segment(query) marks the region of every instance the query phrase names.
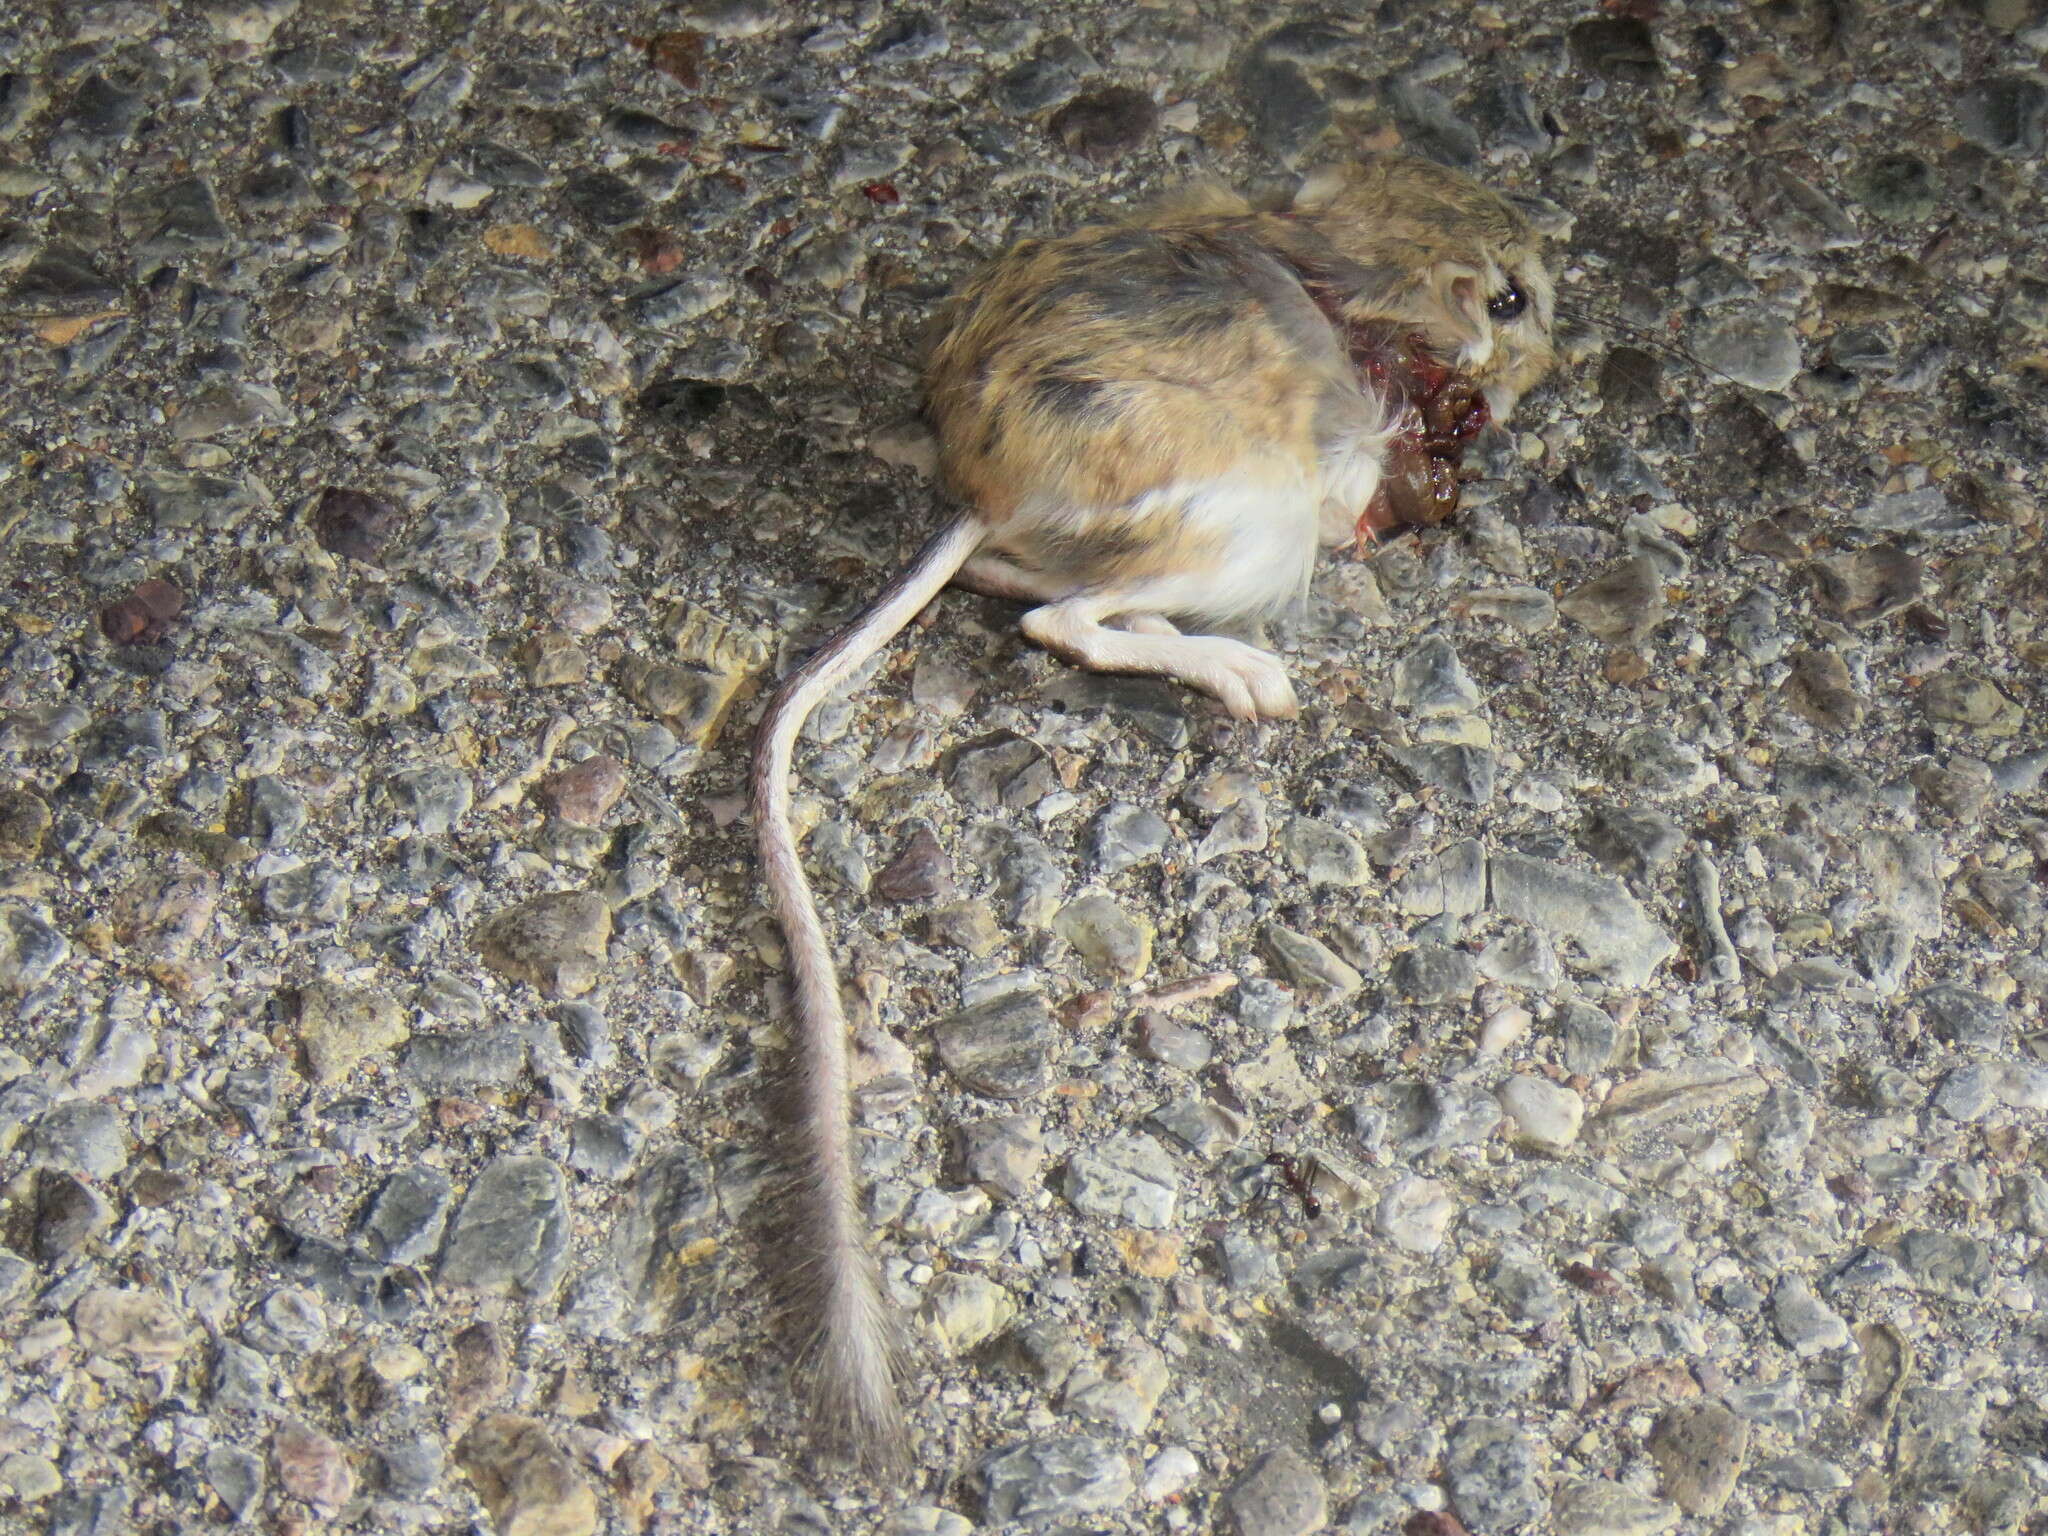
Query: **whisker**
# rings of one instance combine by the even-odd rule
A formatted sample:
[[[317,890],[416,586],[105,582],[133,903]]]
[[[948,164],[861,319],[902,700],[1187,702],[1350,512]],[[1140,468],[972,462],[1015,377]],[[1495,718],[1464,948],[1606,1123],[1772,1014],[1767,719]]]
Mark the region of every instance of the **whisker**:
[[[1616,332],[1629,341],[1661,351],[1725,382],[1746,388],[1741,381],[1699,358],[1682,345],[1651,330],[1607,312],[1556,302],[1553,306],[1555,313],[1567,319]]]

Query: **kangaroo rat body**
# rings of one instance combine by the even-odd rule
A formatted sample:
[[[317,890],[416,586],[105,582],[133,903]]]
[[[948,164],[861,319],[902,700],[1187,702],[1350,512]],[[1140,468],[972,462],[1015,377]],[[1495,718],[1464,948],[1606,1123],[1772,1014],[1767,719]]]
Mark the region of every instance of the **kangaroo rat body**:
[[[859,1214],[850,1114],[847,1033],[836,974],[789,821],[793,745],[809,713],[952,581],[1031,604],[1020,623],[1028,638],[1086,668],[1170,676],[1213,695],[1237,718],[1293,716],[1296,698],[1279,658],[1235,639],[1181,630],[1180,623],[1229,624],[1273,616],[1304,594],[1318,547],[1415,517],[1416,497],[1438,496],[1459,436],[1506,412],[1549,366],[1552,285],[1527,222],[1509,203],[1466,177],[1426,162],[1386,156],[1312,177],[1285,212],[1262,212],[1225,191],[1188,191],[1125,222],[1019,244],[968,282],[940,315],[923,391],[944,481],[966,506],[855,621],[821,646],[773,695],[756,737],[751,783],[764,880],[788,944],[796,1018],[795,1229],[787,1235],[803,1289],[804,1370],[821,1429],[875,1466],[901,1462],[905,1441],[897,1394],[897,1337]],[[1418,485],[1389,506],[1381,490],[1390,463]]]

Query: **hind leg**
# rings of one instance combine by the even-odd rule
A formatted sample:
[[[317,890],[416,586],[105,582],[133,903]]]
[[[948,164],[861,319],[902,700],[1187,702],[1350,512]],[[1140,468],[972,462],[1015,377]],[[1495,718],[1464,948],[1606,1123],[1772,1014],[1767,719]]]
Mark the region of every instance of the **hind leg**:
[[[1086,592],[1026,612],[1020,625],[1029,640],[1090,670],[1141,673],[1169,677],[1216,697],[1237,719],[1292,718],[1299,709],[1284,667],[1277,657],[1241,642],[1218,636],[1184,635],[1158,613],[1158,596],[1141,586]]]
[[[1058,601],[1072,594],[1075,589],[1072,583],[1030,570],[999,554],[978,554],[967,561],[954,579],[955,585],[984,596],[1040,604]]]
[[[1075,594],[1074,585],[1028,570],[999,555],[977,555],[965,565],[953,584],[985,596],[1043,605],[1061,601]],[[1107,621],[1115,627],[1139,634],[1168,637],[1181,635],[1181,630],[1162,614],[1135,612],[1117,616]]]

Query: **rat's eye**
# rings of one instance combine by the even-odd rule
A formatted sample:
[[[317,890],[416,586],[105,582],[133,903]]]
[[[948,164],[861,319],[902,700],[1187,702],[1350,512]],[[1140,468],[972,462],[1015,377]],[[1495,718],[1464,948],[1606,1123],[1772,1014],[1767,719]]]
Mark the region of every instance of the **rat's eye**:
[[[1511,322],[1523,314],[1527,302],[1525,296],[1513,281],[1509,280],[1503,290],[1488,299],[1487,308],[1489,316],[1497,322]]]

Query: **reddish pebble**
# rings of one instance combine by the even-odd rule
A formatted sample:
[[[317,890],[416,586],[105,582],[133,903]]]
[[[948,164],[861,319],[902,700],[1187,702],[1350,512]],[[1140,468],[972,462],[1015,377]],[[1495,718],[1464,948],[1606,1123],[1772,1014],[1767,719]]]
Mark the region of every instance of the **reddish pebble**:
[[[565,822],[584,827],[597,827],[624,793],[628,782],[624,766],[615,758],[599,755],[549,775],[539,782],[538,791],[549,808]]]
[[[905,904],[938,900],[953,893],[953,871],[951,862],[928,827],[919,826],[909,836],[893,860],[873,878],[872,889],[875,895],[886,901]]]
[[[181,612],[184,600],[182,591],[170,582],[157,577],[141,581],[127,596],[101,610],[100,624],[104,633],[116,644],[127,644],[159,638],[169,621]]]
[[[355,1479],[344,1450],[337,1442],[300,1421],[289,1421],[277,1431],[272,1443],[272,1454],[279,1484],[285,1493],[319,1509],[331,1512],[345,1505],[354,1492]]]
[[[1562,1276],[1572,1285],[1592,1295],[1602,1297],[1612,1297],[1621,1293],[1623,1286],[1617,1277],[1610,1271],[1579,1262],[1573,1262],[1563,1267]]]
[[[647,226],[637,226],[624,231],[624,242],[631,258],[644,270],[653,275],[665,275],[681,265],[685,254],[682,244],[670,232]]]

